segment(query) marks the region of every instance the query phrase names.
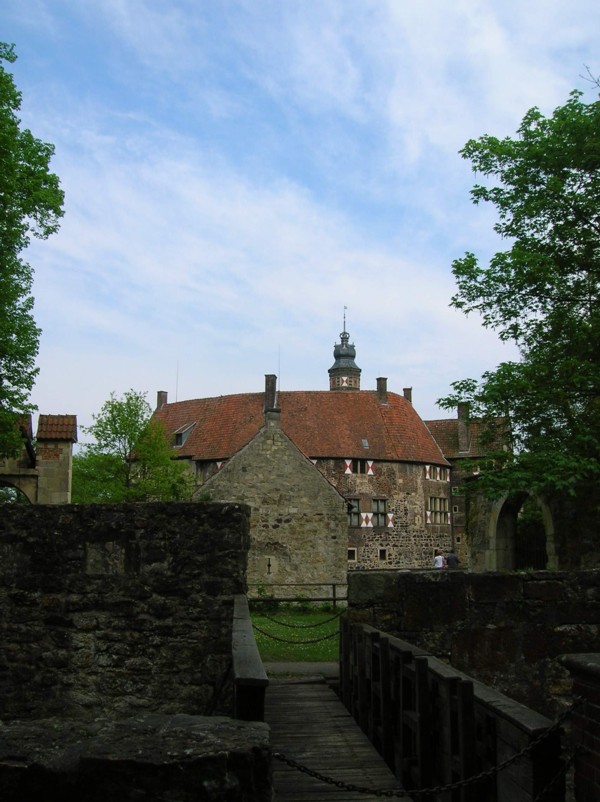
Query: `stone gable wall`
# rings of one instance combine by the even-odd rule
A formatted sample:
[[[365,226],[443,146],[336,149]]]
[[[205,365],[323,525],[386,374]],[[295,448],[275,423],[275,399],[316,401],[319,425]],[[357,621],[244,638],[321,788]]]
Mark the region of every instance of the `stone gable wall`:
[[[239,504],[150,504],[39,506],[5,505],[0,520],[0,717],[3,721],[58,716],[76,719],[119,718],[142,713],[231,713],[231,682],[230,675],[233,596],[246,590],[249,509]]]
[[[419,572],[355,572],[349,575],[348,603],[352,618],[410,642],[545,715],[558,711],[570,698],[571,682],[567,671],[558,658],[565,653],[600,652],[600,571],[508,573],[466,573],[457,569]]]
[[[318,590],[298,587],[286,588],[280,586],[290,583],[322,586],[322,592],[331,592],[332,583],[345,585],[347,564],[347,515],[345,501],[276,425],[266,427],[201,488],[200,493],[209,493],[212,500],[243,502],[251,507],[251,545],[248,562],[248,581],[251,586],[267,587],[277,585],[276,593],[309,596],[318,594]]]

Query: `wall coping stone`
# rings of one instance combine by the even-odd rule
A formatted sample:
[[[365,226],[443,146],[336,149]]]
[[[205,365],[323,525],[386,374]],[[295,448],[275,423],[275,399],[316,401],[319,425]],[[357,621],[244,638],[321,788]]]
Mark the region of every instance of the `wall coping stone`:
[[[181,714],[169,715],[145,714],[121,720],[97,719],[93,721],[50,719],[0,724],[0,791],[7,802],[30,798],[33,790],[46,789],[53,801],[62,790],[70,801],[85,791],[86,798],[96,800],[110,798],[102,794],[110,792],[113,799],[145,798],[150,790],[159,794],[169,790],[175,781],[184,793],[176,799],[195,799],[200,791],[203,800],[220,800],[227,791],[227,799],[270,799],[272,760],[269,744],[269,726],[263,723],[239,721],[220,716],[210,717]],[[238,787],[239,794],[229,796],[235,783]]]
[[[585,653],[581,654],[570,654],[562,655],[559,659],[562,664],[574,673],[587,675],[600,681],[600,654],[596,653]]]

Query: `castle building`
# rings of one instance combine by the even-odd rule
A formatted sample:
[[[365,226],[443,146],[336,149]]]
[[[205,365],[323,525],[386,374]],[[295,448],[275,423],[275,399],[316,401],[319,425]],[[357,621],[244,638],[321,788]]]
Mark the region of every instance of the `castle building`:
[[[446,551],[454,546],[451,505],[450,465],[428,427],[412,406],[412,391],[406,387],[400,395],[388,389],[386,378],[378,378],[375,390],[360,389],[361,372],[344,322],[344,330],[334,348],[334,363],[329,370],[329,391],[277,391],[275,375],[265,376],[265,391],[169,403],[165,392],[159,392],[154,418],[163,423],[179,459],[187,460],[197,480],[198,496],[220,501],[248,503],[252,507],[249,582],[253,584],[335,581],[350,569],[431,568],[436,547]]]
[[[23,447],[20,454],[13,458],[8,457],[0,458],[0,487],[10,488],[18,492],[23,499],[33,504],[62,504],[69,503],[71,499],[71,488],[73,453],[73,446],[77,441],[77,419],[75,415],[54,415],[40,414],[38,421],[37,434],[34,441],[31,415],[26,416],[18,425],[23,439]]]

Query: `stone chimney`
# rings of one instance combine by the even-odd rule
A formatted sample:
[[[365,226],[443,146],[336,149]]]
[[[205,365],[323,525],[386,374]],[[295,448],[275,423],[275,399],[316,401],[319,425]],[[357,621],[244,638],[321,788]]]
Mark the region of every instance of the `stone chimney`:
[[[468,453],[470,450],[469,414],[469,405],[466,403],[459,403],[458,408],[458,449],[459,453]]]
[[[377,388],[378,400],[380,404],[385,405],[388,403],[387,392],[387,377],[377,377]]]
[[[404,397],[408,402],[412,404],[412,387],[408,388],[403,388],[403,395]]]
[[[168,395],[167,391],[157,391],[157,402],[156,409],[158,410],[162,408],[163,406],[167,404]]]
[[[276,375],[268,374],[265,377],[265,399],[264,403],[265,421],[266,426],[276,427],[280,427],[280,410],[277,405],[277,393],[276,389],[277,379]]]
[[[265,377],[265,392],[264,411],[267,412],[276,409],[276,389],[277,377],[273,374],[267,374]]]

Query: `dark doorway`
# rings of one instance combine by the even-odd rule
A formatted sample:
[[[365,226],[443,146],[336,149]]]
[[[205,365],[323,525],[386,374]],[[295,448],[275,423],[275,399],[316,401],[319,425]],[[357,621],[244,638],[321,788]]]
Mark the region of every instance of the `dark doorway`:
[[[532,569],[541,570],[546,569],[548,561],[546,543],[546,534],[541,509],[533,498],[526,498],[517,515],[515,538],[515,570]]]

